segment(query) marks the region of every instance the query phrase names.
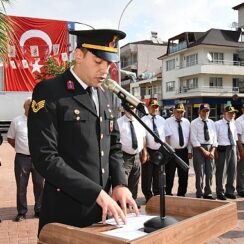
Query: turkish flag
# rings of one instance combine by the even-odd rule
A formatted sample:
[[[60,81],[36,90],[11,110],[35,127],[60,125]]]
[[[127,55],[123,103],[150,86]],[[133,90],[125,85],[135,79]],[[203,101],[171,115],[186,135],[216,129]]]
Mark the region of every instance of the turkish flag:
[[[66,21],[53,20],[34,18],[10,16],[10,19],[13,23],[13,27],[14,31],[12,39],[10,42],[9,54],[4,67],[4,89],[7,91],[32,91],[37,82],[35,74],[43,72],[43,66],[48,57],[53,56],[61,59],[61,53],[68,53],[68,22]],[[17,65],[16,70],[10,64],[14,62],[18,64],[22,63],[22,60],[26,60],[25,68],[21,65]]]
[[[111,79],[115,80],[115,81],[119,82],[118,79],[119,79],[118,76],[118,67],[117,63],[112,63],[110,67],[110,70],[109,71]]]

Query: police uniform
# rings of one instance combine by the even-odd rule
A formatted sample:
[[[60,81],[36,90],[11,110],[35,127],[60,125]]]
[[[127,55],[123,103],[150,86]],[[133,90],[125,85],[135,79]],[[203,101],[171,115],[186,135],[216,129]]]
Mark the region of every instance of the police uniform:
[[[111,95],[101,88],[97,88],[97,95],[99,103],[99,111],[96,111],[88,94],[75,77],[70,70],[68,70],[59,76],[50,80],[45,80],[37,84],[33,92],[33,99],[28,119],[28,131],[31,155],[36,168],[45,179],[42,207],[41,212],[39,226],[39,231],[46,223],[55,222],[81,227],[87,226],[101,220],[102,214],[101,208],[96,202],[97,197],[102,189],[109,193],[110,186],[114,187],[118,185],[127,185],[123,165],[122,153],[118,128],[111,106]],[[110,49],[111,44],[124,37],[125,33],[115,30],[90,30],[84,31],[71,32],[78,36],[77,42],[97,56],[110,62],[118,61],[117,50],[113,45]]]

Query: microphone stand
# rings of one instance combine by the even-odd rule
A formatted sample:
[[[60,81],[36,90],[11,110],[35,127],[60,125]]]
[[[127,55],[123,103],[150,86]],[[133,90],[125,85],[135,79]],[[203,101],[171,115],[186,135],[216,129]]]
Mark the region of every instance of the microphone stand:
[[[170,225],[174,224],[178,222],[178,220],[172,217],[165,215],[165,181],[166,183],[165,176],[165,164],[167,164],[170,159],[174,159],[177,164],[184,170],[187,171],[189,167],[182,159],[175,154],[175,152],[171,146],[164,142],[149,128],[129,106],[125,98],[121,98],[124,109],[133,115],[142,126],[152,135],[156,142],[162,144],[158,150],[155,154],[152,160],[153,163],[160,166],[159,176],[159,180],[158,185],[159,183],[160,201],[160,216],[150,219],[144,223],[144,231],[148,233],[152,232]]]

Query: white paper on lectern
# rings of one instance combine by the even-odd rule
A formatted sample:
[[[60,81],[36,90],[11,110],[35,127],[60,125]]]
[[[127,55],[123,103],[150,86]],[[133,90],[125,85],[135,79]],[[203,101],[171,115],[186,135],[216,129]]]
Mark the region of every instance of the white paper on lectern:
[[[146,235],[148,234],[143,231],[144,226],[144,222],[156,216],[141,215],[137,216],[134,214],[128,214],[127,217],[127,223],[126,225],[120,224],[122,225],[117,225],[114,219],[114,218],[107,220],[107,224],[116,225],[118,228],[111,230],[103,232],[101,233],[108,235],[123,238],[128,240],[132,240]]]

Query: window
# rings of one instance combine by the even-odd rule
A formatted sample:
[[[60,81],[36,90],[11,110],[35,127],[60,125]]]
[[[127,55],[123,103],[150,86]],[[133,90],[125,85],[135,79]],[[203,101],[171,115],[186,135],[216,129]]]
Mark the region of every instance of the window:
[[[193,55],[186,56],[186,67],[192,66],[198,64],[198,54],[191,54]]]
[[[224,61],[224,54],[223,53],[211,52],[210,51],[211,58],[212,56],[212,61],[208,61],[211,62],[221,64],[225,63],[224,62],[223,59]]]
[[[223,85],[222,77],[210,77],[209,86],[212,87],[222,87]]]
[[[198,78],[191,78],[193,79],[188,79],[187,81],[187,85],[188,89],[191,89],[198,88]]]
[[[175,69],[175,59],[170,60],[166,61],[166,71],[169,71]]]
[[[171,82],[166,82],[166,91],[169,92],[176,90],[175,89],[175,81],[169,81]]]

